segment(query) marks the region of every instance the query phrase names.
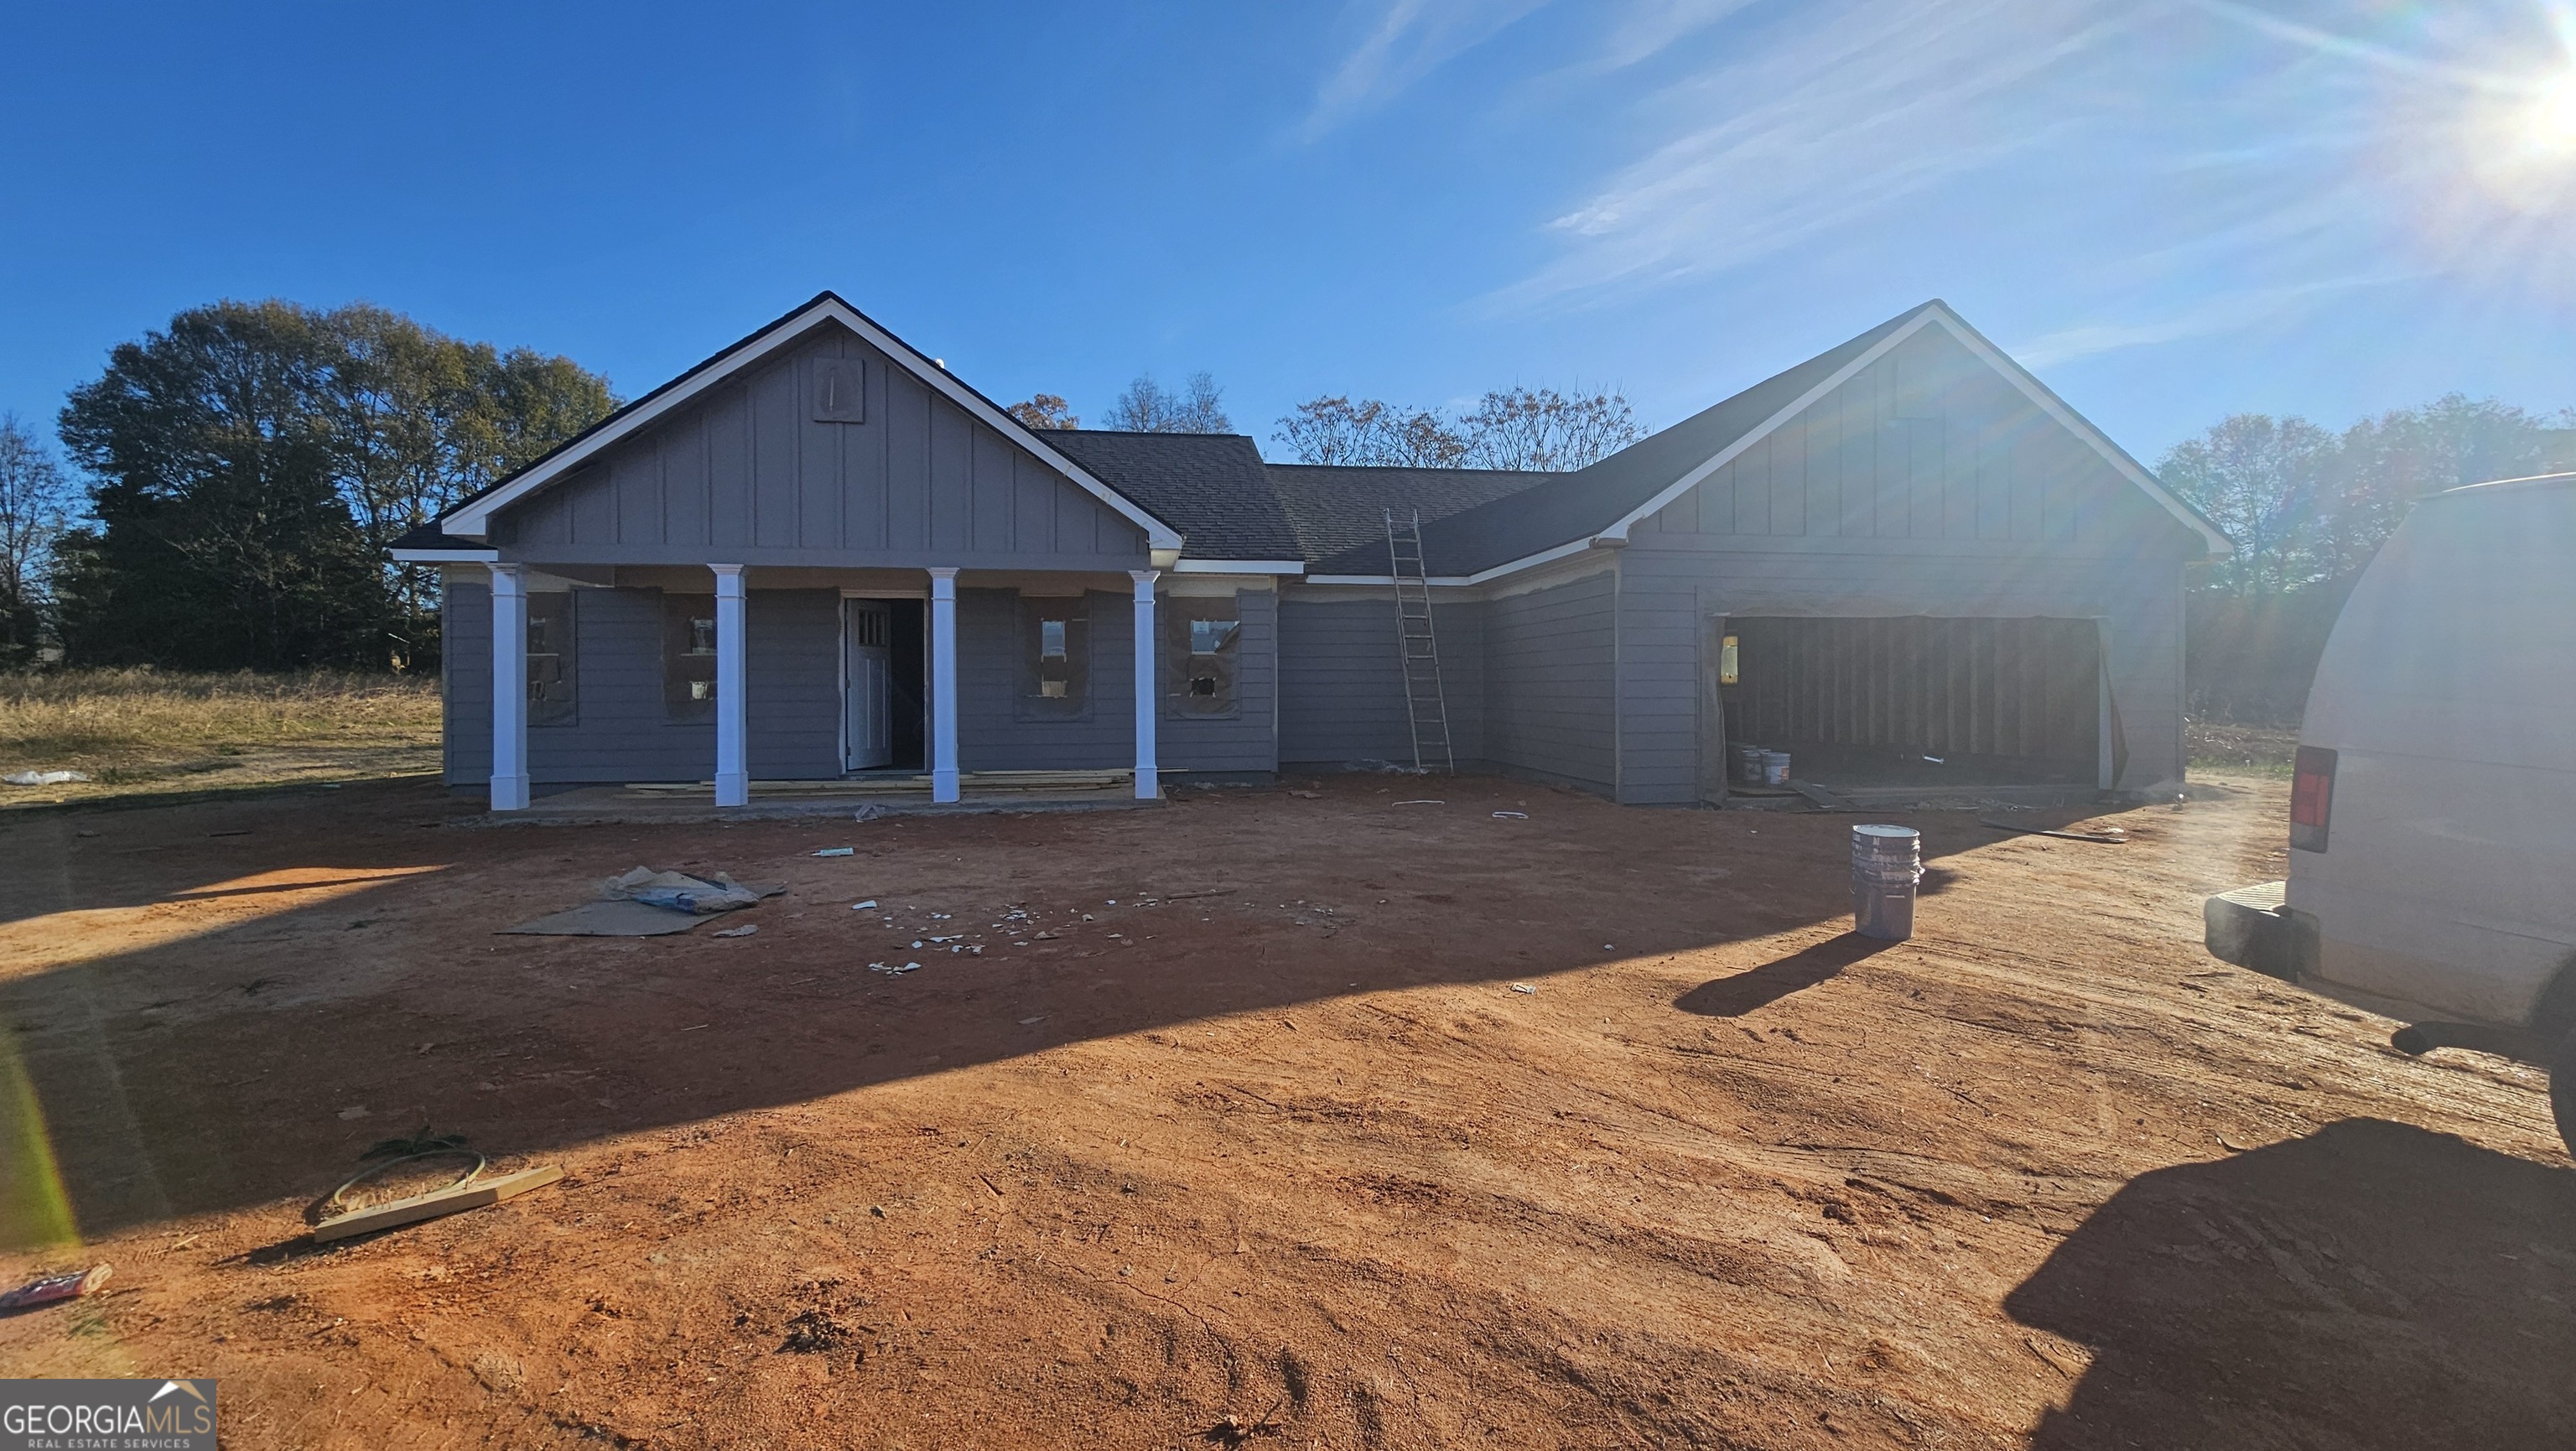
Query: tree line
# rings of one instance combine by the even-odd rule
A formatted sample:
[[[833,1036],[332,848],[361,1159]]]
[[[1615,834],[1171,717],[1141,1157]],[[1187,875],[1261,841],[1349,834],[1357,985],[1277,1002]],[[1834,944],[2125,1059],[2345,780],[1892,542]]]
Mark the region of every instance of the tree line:
[[[25,664],[51,635],[71,663],[213,669],[425,667],[438,659],[437,584],[427,567],[395,565],[385,551],[403,533],[593,424],[619,402],[605,380],[562,357],[459,340],[372,304],[316,309],[277,301],[216,303],[178,313],[166,328],[113,348],[101,376],[73,389],[56,423],[63,450],[87,481],[76,490],[31,428],[11,417],[0,428],[0,664]]]
[[[2545,415],[2454,393],[2420,406],[2391,410],[2334,432],[2298,416],[2233,414],[2166,452],[2156,467],[2162,481],[2212,520],[2237,546],[2230,556],[2197,567],[2186,605],[2188,696],[2195,715],[2252,724],[2295,724],[2334,618],[2363,570],[2417,499],[2466,484],[2576,468],[2576,410]]]

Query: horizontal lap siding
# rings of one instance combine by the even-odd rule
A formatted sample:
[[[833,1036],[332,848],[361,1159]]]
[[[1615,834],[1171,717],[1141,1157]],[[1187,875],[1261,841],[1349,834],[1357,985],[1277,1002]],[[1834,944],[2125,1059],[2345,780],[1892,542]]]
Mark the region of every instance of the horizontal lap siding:
[[[528,727],[529,775],[534,785],[706,780],[713,776],[713,723],[674,724],[666,719],[662,680],[663,596],[655,590],[574,590],[575,719],[569,724]],[[748,763],[755,778],[788,779],[838,775],[838,596],[830,591],[754,591],[746,598]],[[491,610],[488,585],[451,584],[445,592],[444,776],[451,786],[482,785],[491,771]]]
[[[841,775],[840,596],[833,590],[767,591],[754,589],[748,592],[746,615],[748,698],[747,764],[753,779],[814,779]]]
[[[1623,567],[1618,591],[1618,800],[1627,805],[1684,805],[1697,800],[1699,631],[1696,624],[1696,592],[1689,581],[1658,580],[1650,573],[1633,577]]]
[[[507,558],[561,564],[682,564],[715,561],[768,565],[920,567],[926,561],[972,568],[1128,568],[1146,565],[1145,537],[1139,527],[848,331],[828,324],[755,372],[722,383],[500,516],[493,537]],[[825,364],[863,369],[866,406],[863,422],[818,422],[813,416]]]
[[[441,590],[442,708],[442,775],[449,787],[483,787],[491,775],[491,597],[488,583],[461,570],[448,570]]]
[[[957,613],[959,765],[964,771],[1120,769],[1134,765],[1132,599],[1122,595],[1094,591],[1085,598],[1089,632],[1088,711],[1079,719],[1017,720],[1020,650],[1017,595],[1010,590],[959,589]]]
[[[1270,590],[1239,591],[1234,600],[1239,624],[1235,685],[1238,713],[1226,717],[1201,717],[1175,713],[1168,693],[1157,725],[1158,763],[1163,770],[1207,772],[1267,772],[1277,770],[1278,644],[1278,595]],[[1167,693],[1179,677],[1178,671],[1166,671]]]
[[[1279,752],[1281,761],[1321,765],[1413,761],[1412,730],[1407,711],[1392,594],[1379,598],[1283,599],[1279,605]],[[1443,690],[1450,718],[1453,752],[1461,762],[1484,758],[1485,605],[1477,602],[1435,599],[1432,608]]]
[[[1609,792],[1615,787],[1613,686],[1616,625],[1614,576],[1605,573],[1562,586],[1494,600],[1487,605],[1485,756],[1499,764]]]

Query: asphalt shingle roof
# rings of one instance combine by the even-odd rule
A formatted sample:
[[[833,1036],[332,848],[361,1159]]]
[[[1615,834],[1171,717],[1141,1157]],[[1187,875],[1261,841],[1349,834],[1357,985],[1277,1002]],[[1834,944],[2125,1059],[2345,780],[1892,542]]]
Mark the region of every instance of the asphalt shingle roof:
[[[1268,464],[1267,479],[1297,534],[1304,558],[1320,572],[1382,574],[1388,569],[1386,515],[1392,509],[1400,518],[1417,511],[1425,524],[1528,489],[1560,475],[1541,472],[1469,469]]]
[[[1043,442],[1184,536],[1186,553],[1195,559],[1292,560],[1302,558],[1297,535],[1268,484],[1258,449],[1251,437],[1232,434],[1197,434],[1045,429],[1033,431]]]

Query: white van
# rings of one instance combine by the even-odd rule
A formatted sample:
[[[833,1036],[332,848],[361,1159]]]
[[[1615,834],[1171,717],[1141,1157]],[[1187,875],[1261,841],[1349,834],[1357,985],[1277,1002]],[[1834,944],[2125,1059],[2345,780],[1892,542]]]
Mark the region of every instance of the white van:
[[[2367,569],[2336,622],[2311,688],[2294,769],[2288,879],[2209,899],[2206,942],[2215,955],[2409,1025],[2393,1041],[2409,1053],[2447,1044],[2499,1052],[2551,1067],[2553,1106],[2562,1134],[2576,1151],[2576,473],[2453,488],[2420,503]]]

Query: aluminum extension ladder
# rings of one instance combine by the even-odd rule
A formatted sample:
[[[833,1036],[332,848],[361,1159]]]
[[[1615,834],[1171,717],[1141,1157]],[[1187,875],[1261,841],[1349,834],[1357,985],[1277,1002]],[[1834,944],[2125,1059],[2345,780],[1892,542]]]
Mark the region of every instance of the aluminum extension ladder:
[[[1416,770],[1454,773],[1455,762],[1439,666],[1418,510],[1400,526],[1391,509],[1385,512],[1404,687]]]

